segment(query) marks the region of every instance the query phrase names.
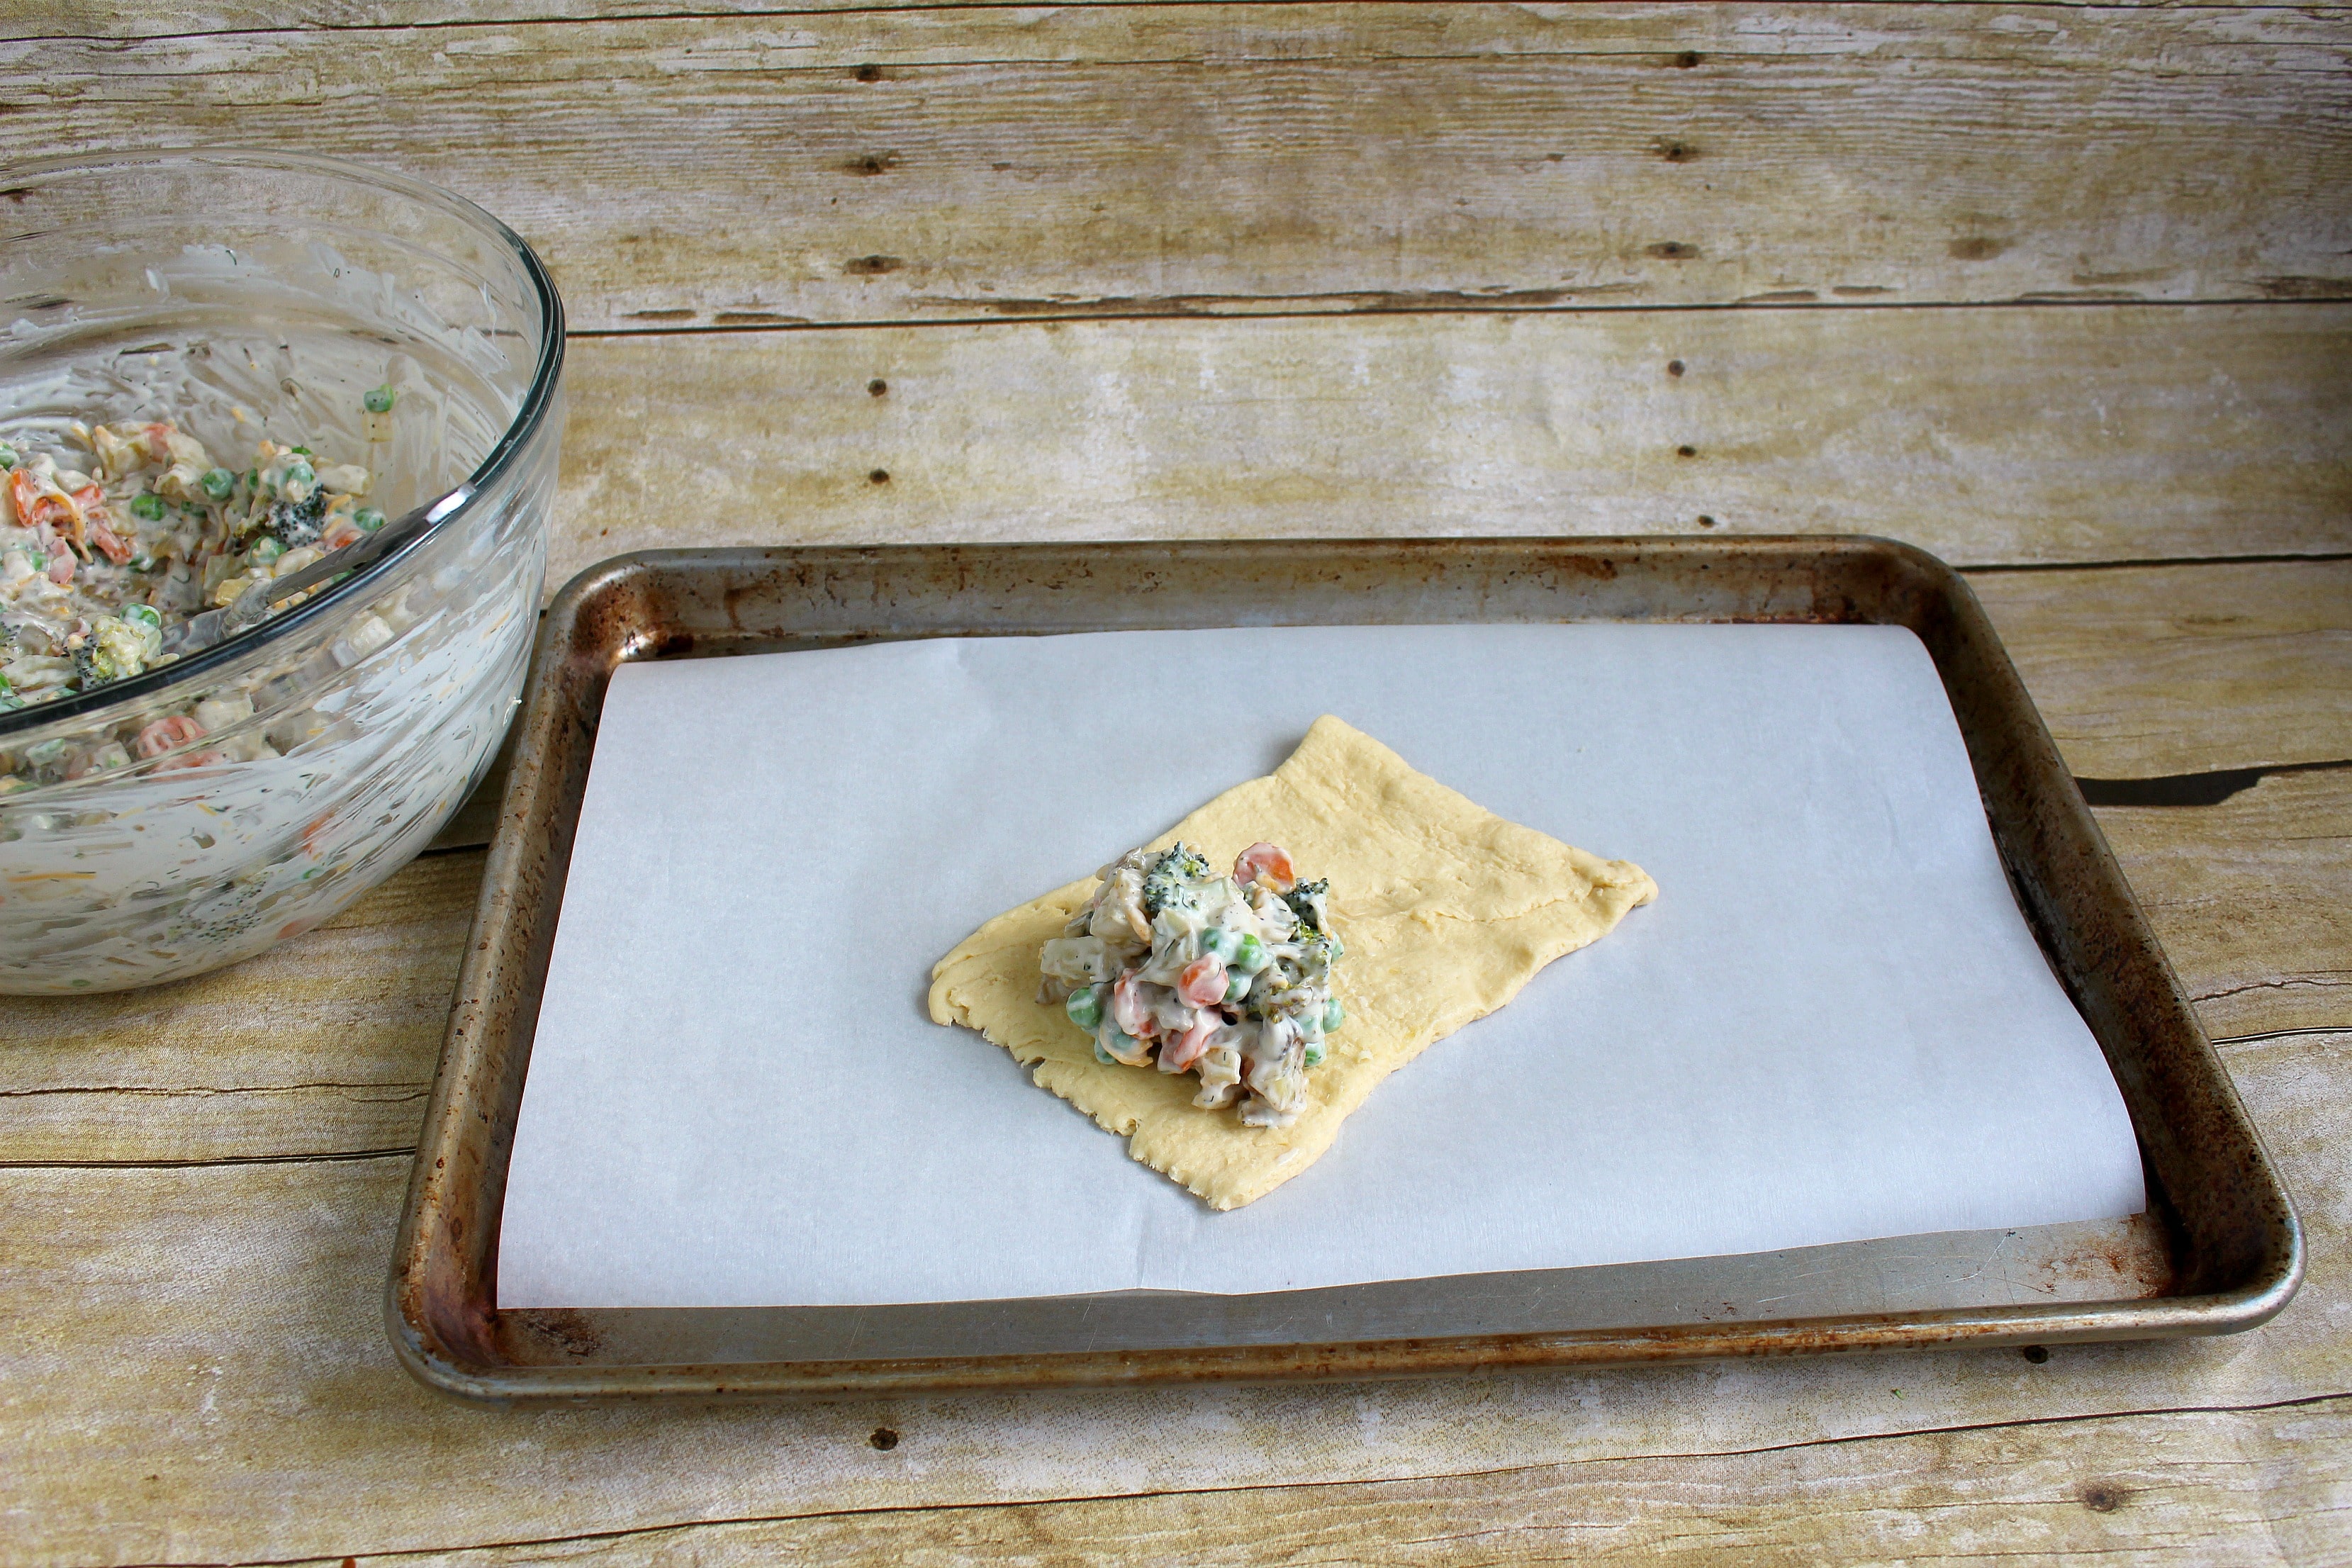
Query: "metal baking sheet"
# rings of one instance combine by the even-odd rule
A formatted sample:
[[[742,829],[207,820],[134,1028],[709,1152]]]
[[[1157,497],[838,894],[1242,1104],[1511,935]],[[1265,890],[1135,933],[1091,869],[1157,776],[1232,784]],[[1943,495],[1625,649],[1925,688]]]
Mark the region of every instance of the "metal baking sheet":
[[[811,1393],[1413,1373],[1580,1363],[1965,1342],[2009,1344],[2221,1332],[2253,1326],[2284,1307],[2301,1278],[2301,1236],[2284,1192],[2000,644],[1963,581],[1930,556],[1882,540],[1509,540],[676,552],[621,558],[575,579],[550,611],[395,1257],[388,1309],[395,1346],[421,1379],[452,1393],[488,1400]],[[1242,1297],[1151,1294],[868,1308],[496,1310],[494,1283],[508,1156],[604,687],[622,659],[768,651],[902,637],[1228,626],[1572,621],[1874,622],[1910,626],[1936,658],[2021,905],[2115,1070],[2142,1149],[2152,1209],[2133,1221],[1867,1242],[1743,1257],[1413,1280]],[[1098,579],[1120,584],[1118,595],[1069,593]]]

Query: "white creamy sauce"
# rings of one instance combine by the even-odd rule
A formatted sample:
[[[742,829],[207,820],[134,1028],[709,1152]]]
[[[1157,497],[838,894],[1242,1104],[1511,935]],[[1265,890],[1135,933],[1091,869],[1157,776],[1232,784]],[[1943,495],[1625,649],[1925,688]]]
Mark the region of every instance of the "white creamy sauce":
[[[1264,842],[1242,852],[1231,876],[1215,874],[1200,854],[1179,843],[1161,852],[1134,850],[1101,870],[1101,883],[1088,902],[1040,952],[1043,1000],[1063,1002],[1073,1023],[1093,1037],[1097,1060],[1174,1073],[1195,1072],[1201,1084],[1194,1104],[1217,1110],[1239,1100],[1242,1121],[1253,1125],[1287,1125],[1306,1104],[1306,1073],[1323,1059],[1325,1037],[1343,1023],[1344,1012],[1330,992],[1330,969],[1345,950],[1330,928],[1325,882],[1298,883],[1286,851]]]

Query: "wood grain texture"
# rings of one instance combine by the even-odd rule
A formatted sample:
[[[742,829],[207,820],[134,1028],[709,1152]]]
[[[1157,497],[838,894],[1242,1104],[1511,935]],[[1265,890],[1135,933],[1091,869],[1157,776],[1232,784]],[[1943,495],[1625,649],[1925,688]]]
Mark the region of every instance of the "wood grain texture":
[[[2105,561],[2352,549],[2352,305],[2272,307],[1706,312],[1066,323],[593,340],[576,342],[567,370],[572,400],[549,570],[550,587],[624,549],[740,543],[1475,533],[1857,531],[1906,538],[1957,563]]]
[[[2352,1019],[2352,769],[2274,776],[2218,805],[2183,808],[2102,808],[2097,816],[2171,963],[2212,1033],[2226,1035],[2291,1026],[2341,1026]]]
[[[0,1010],[0,1163],[215,1161],[414,1148],[480,880],[480,854],[433,855],[415,861],[324,927],[237,966],[170,985],[83,998],[9,997]]]
[[[519,1543],[508,1560],[535,1561],[551,1540],[621,1563],[778,1555],[806,1529],[813,1560],[1028,1539],[1038,1561],[1099,1549],[1117,1515],[965,1521],[902,1513],[776,1528],[739,1552],[724,1530],[598,1545],[583,1536],[718,1521],[1206,1490],[1464,1478],[1396,1499],[1247,1495],[1233,1502],[1298,1560],[1344,1560],[1384,1529],[1486,1511],[1529,1552],[1582,1505],[1619,1541],[1704,1534],[1695,1502],[1724,1516],[1725,1544],[1801,1530],[1817,1489],[1839,1529],[1918,1531],[1916,1551],[2047,1552],[2104,1523],[2147,1546],[2205,1516],[2233,1532],[2268,1513],[2325,1539],[2344,1483],[2334,1414],[2144,1425],[2107,1437],[2080,1419],[2129,1412],[2246,1409],[2352,1390],[2352,1151],[2336,1132],[2352,1076],[2352,1031],[2231,1046],[2231,1068],[2298,1196],[2313,1244],[2304,1295],[2271,1326],[2228,1340],[2054,1349],[2042,1365],[2006,1351],[1777,1361],[1389,1384],[496,1413],[456,1405],[408,1382],[384,1342],[380,1304],[385,1256],[406,1169],[401,1159],[184,1169],[0,1171],[0,1343],[10,1347],[0,1426],[16,1558],[72,1563],[254,1561]],[[1191,1510],[1143,1499],[1136,1527],[1203,1530],[1203,1548],[1232,1543],[1212,1498]],[[2075,1519],[2066,1500],[2100,1482],[2122,1491],[2134,1518]],[[1626,1500],[1612,1510],[1576,1488],[1612,1478]],[[1333,1538],[1282,1533],[1292,1512]],[[1870,1560],[1869,1533],[1832,1557]]]
[[[703,0],[692,5],[663,0],[334,0],[305,5],[278,0],[172,0],[131,8],[92,0],[0,0],[0,37],[108,39],[156,38],[231,31],[320,30],[369,32],[390,28],[478,24],[531,26],[640,18],[767,16],[853,11],[900,14],[938,10],[940,6],[902,0],[880,5],[868,0],[798,0],[787,8],[758,0]],[[2091,9],[2177,6],[2181,0],[2035,0],[2040,5]],[[2277,0],[2197,0],[2200,5],[2283,10]],[[1327,0],[1270,0],[1259,9],[1307,11],[1324,6]],[[1062,0],[1062,7],[1097,5],[1186,4],[1191,0]],[[2309,15],[2346,9],[2346,0],[2308,0],[2294,8]]]
[[[192,31],[146,44],[58,37],[0,42],[13,153],[192,142],[298,146],[400,168],[485,203],[543,251],[582,329],[991,318],[1040,314],[2066,299],[2352,298],[2351,29],[2341,12],[2282,7],[2100,10],[2022,5],[1594,4],[1540,7],[1461,5],[948,7],[344,30]]]
[[[1604,1459],[1403,1481],[1274,1487],[971,1509],[882,1511],[651,1529],[628,1534],[361,1560],[418,1568],[499,1568],[525,1563],[604,1568],[690,1561],[701,1568],[766,1563],[935,1565],[978,1563],[1126,1564],[1163,1561],[1202,1565],[1284,1563],[1472,1564],[1633,1560],[1647,1563],[1981,1563],[1986,1557],[2140,1563],[2190,1560],[2211,1568],[2339,1562],[2336,1537],[2352,1488],[2352,1417],[2334,1401],[2315,1407],[2085,1419],[2050,1430],[1968,1429],[1843,1445],[1696,1458]]]
[[[1985,573],[1970,579],[2074,773],[2086,778],[2120,779],[2352,760],[2352,561],[2071,572]]]

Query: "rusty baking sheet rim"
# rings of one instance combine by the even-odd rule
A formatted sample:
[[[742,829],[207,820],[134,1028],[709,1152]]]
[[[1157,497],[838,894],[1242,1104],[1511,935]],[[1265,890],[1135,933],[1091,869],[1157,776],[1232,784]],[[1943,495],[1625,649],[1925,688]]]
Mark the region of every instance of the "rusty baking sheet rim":
[[[599,564],[567,584],[545,616],[519,723],[518,761],[507,788],[400,1228],[385,1305],[399,1357],[428,1386],[484,1402],[841,1394],[1387,1376],[1761,1354],[2176,1337],[2237,1331],[2268,1321],[2294,1296],[2304,1268],[2302,1231],[2284,1187],[1982,609],[1958,573],[1916,548],[1864,536],[1717,539],[1645,538],[1326,541],[646,552]],[[2002,856],[2030,921],[2117,1073],[2169,1241],[2176,1294],[1553,1331],[996,1353],[782,1360],[609,1359],[589,1315],[495,1310],[496,1237],[509,1150],[604,682],[624,659],[956,635],[1025,635],[1139,626],[1489,620],[1868,621],[1908,625],[1927,644],[1952,700]],[[1111,615],[1077,616],[1074,584],[1115,581]],[[1382,616],[1384,592],[1422,608]]]

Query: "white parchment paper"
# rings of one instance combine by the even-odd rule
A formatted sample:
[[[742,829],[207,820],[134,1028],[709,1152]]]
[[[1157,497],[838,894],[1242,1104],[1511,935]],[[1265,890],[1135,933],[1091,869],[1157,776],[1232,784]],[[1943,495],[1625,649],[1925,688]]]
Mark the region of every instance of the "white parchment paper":
[[[2118,1089],[2013,904],[1948,704],[1923,647],[1905,629],[1853,626],[1483,626],[1255,629],[921,642],[621,668],[604,707],[513,1152],[498,1275],[502,1307],[851,1305],[1154,1289],[1232,1292],[1755,1251],[1882,1237],[2118,1217],[2143,1207],[2142,1171]],[[1652,872],[1662,897],[1385,1082],[1318,1165],[1253,1205],[1220,1215],[1145,1166],[976,1034],[931,1025],[923,1008],[929,965],[983,920],[1089,871],[1233,784],[1271,770],[1328,710],[1495,812]]]

